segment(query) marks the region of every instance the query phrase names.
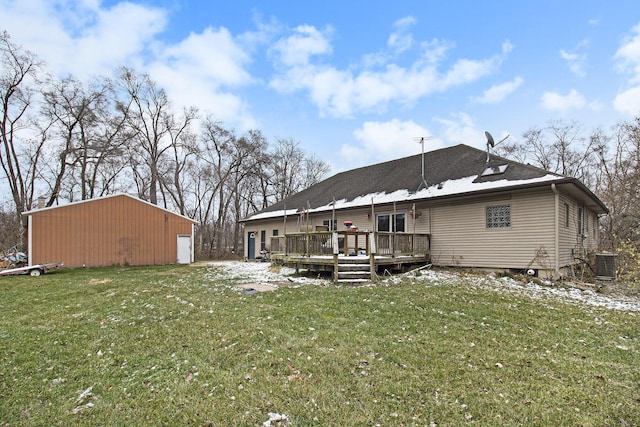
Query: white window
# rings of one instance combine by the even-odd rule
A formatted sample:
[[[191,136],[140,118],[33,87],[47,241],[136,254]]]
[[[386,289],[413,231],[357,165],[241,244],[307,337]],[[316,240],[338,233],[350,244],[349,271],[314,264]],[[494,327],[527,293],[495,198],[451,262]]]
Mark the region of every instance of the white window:
[[[381,214],[377,215],[377,231],[384,232],[406,232],[406,217],[404,213],[398,213],[394,215],[392,214]],[[395,228],[391,229],[392,222],[394,227]]]
[[[486,228],[505,228],[511,226],[510,211],[510,205],[500,205],[498,206],[490,206],[486,208]]]

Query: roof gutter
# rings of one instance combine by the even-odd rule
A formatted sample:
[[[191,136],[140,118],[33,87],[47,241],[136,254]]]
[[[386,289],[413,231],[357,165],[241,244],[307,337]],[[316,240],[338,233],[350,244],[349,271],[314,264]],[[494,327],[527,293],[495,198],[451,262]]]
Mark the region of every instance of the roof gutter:
[[[551,183],[551,189],[554,194],[554,208],[555,212],[554,227],[554,249],[555,257],[554,266],[556,278],[560,278],[560,265],[559,242],[559,219],[560,199],[560,195],[555,183]]]

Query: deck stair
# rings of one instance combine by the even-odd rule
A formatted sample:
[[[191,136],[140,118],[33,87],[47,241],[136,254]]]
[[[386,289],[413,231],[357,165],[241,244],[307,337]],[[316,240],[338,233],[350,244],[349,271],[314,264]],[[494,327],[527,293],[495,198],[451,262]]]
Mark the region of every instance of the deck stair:
[[[338,283],[363,283],[371,281],[371,272],[370,261],[368,257],[340,257],[338,264]]]

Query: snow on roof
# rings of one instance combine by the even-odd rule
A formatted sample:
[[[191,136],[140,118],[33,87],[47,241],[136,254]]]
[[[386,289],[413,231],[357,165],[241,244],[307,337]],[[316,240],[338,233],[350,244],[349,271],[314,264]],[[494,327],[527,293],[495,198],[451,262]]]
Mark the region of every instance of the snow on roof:
[[[477,175],[445,181],[437,185],[433,185],[418,191],[398,190],[390,193],[380,192],[359,196],[350,201],[345,199],[335,201],[321,207],[306,209],[308,213],[323,212],[341,209],[362,207],[397,202],[415,201],[455,195],[469,194],[494,189],[505,189],[538,183],[557,181],[563,177],[553,174],[548,174],[538,178],[518,180],[500,180],[481,182],[475,182]],[[278,210],[259,213],[246,219],[253,220],[284,217],[285,210]],[[298,209],[286,209],[286,215],[292,215],[301,213]]]

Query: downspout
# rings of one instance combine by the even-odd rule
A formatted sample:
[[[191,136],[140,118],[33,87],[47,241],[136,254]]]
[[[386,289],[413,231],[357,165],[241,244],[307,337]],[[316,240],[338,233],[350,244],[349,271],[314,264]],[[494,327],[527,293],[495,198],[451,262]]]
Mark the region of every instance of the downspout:
[[[556,187],[555,183],[551,183],[551,188],[554,194],[554,208],[555,212],[554,229],[554,244],[555,262],[555,266],[554,264],[556,278],[560,278],[560,271],[559,238],[559,211],[560,199],[559,192]]]

